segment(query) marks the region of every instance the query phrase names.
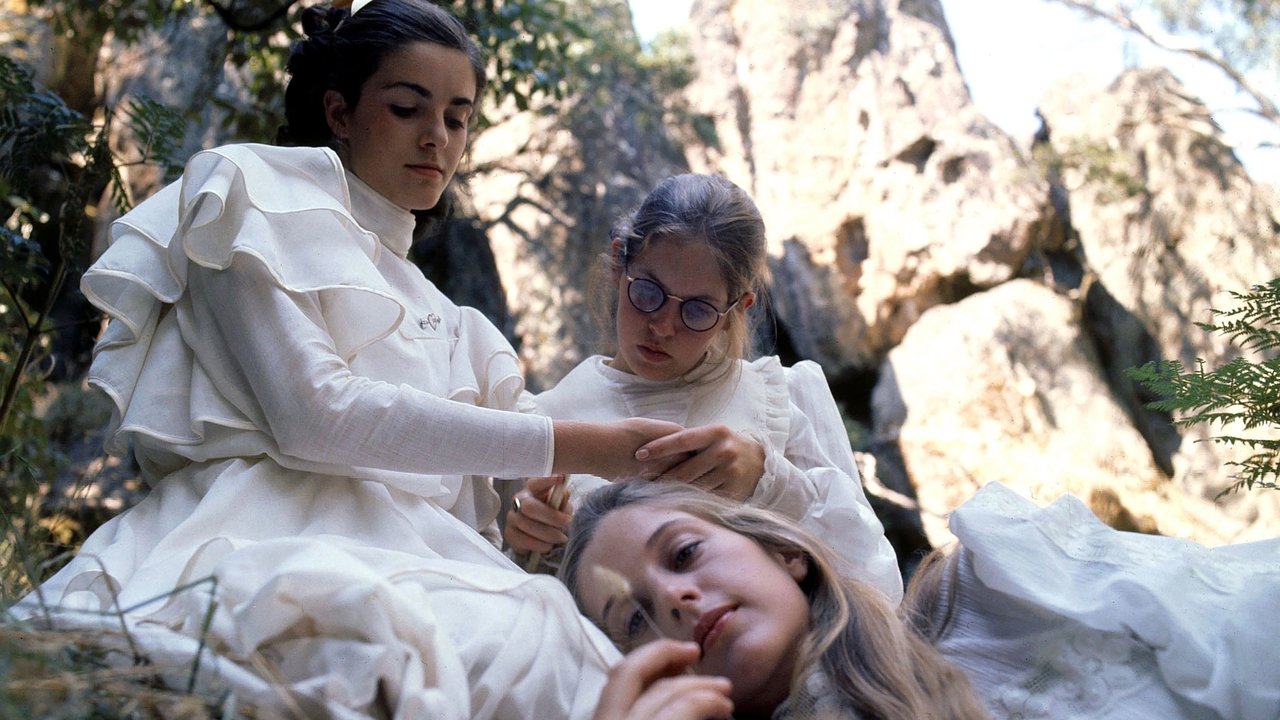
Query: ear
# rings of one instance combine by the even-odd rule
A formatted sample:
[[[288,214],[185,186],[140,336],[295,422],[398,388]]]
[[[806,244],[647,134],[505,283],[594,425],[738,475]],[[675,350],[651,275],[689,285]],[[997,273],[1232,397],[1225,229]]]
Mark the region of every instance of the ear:
[[[748,309],[753,306],[756,300],[756,294],[753,292],[746,292],[739,301],[739,306],[744,310]]]
[[[323,98],[326,121],[335,138],[341,141],[346,141],[350,135],[347,125],[347,104],[340,92],[330,89],[325,92]]]
[[[776,553],[779,561],[791,576],[798,584],[803,582],[807,577],[810,569],[808,557],[802,552],[798,550],[791,550]]]
[[[624,245],[622,240],[618,238],[612,238],[610,245],[610,250],[612,258],[612,277],[615,283],[622,278]]]

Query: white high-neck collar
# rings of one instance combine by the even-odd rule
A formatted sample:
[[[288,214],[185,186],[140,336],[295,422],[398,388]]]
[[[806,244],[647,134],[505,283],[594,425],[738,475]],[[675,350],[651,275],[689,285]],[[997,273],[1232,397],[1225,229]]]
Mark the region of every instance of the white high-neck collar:
[[[382,245],[399,257],[406,257],[412,243],[415,218],[411,212],[397,205],[363,181],[348,169],[345,173],[350,190],[352,215],[361,226],[377,235]]]

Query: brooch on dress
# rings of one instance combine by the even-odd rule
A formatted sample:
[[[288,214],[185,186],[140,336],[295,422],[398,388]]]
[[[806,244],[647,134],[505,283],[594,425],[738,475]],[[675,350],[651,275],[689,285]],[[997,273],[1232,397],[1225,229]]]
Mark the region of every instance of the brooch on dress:
[[[431,313],[426,317],[419,320],[418,325],[421,330],[427,330],[429,326],[431,330],[435,330],[441,321],[441,317],[433,313]]]

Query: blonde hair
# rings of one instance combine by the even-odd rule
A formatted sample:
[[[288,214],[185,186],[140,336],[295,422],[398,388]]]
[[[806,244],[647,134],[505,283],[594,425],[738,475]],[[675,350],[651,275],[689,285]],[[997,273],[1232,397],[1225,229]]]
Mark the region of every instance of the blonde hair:
[[[791,521],[771,511],[726,500],[692,486],[674,483],[631,482],[611,484],[589,494],[577,504],[560,571],[561,579],[580,603],[581,557],[603,517],[616,510],[633,505],[680,511],[753,539],[768,551],[804,554],[810,569],[801,586],[809,601],[809,633],[801,647],[796,674],[790,681],[793,698],[811,673],[820,672],[837,695],[842,709],[864,719],[927,718],[939,720],[967,720],[989,717],[963,672],[949,662],[915,630],[915,626],[901,619],[881,593],[863,582],[842,578],[835,570],[830,551],[817,539]]]
[[[757,299],[752,311],[731,312],[723,318],[724,325],[695,376],[685,380],[705,380],[709,371],[725,368],[733,361],[746,357],[751,350],[755,320],[762,310],[765,290],[769,281],[765,226],[757,206],[746,192],[722,176],[706,174],[683,174],[667,178],[654,187],[639,206],[619,218],[610,231],[610,247],[602,253],[591,283],[593,312],[609,350],[614,351],[616,314],[618,299],[616,277],[657,238],[682,243],[701,243],[711,250],[731,300],[751,291]],[[615,253],[612,241],[621,242],[621,249]]]

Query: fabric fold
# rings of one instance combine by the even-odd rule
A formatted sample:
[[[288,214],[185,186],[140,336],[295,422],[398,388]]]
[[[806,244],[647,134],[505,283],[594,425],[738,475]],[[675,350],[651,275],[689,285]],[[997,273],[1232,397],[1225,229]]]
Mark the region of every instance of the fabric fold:
[[[168,443],[195,445],[207,438],[206,424],[242,429],[256,424],[229,403],[222,402],[179,336],[170,306],[183,301],[190,264],[227,269],[239,254],[261,263],[281,289],[294,293],[320,292],[334,321],[329,327],[340,354],[349,362],[362,349],[396,331],[406,310],[372,264],[381,250],[377,237],[361,228],[342,201],[349,196],[339,160],[329,151],[256,145],[230,145],[194,155],[183,178],[161,190],[112,227],[112,245],[82,278],[82,292],[113,319],[97,347],[88,382],[103,389],[115,402],[114,430],[107,439],[108,452],[124,453],[130,434],[148,435]]]
[[[1257,632],[1258,621],[1272,622],[1280,584],[1280,539],[1213,548],[1176,538],[1121,532],[1104,525],[1080,500],[1067,495],[1042,508],[999,483],[990,483],[951,515],[951,528],[972,558],[973,572],[986,587],[1091,629],[1136,640],[1153,651],[1158,670],[1170,691],[1201,708],[1211,708],[1226,717],[1272,720],[1280,703],[1280,666],[1255,661],[1275,653],[1276,632]]]

